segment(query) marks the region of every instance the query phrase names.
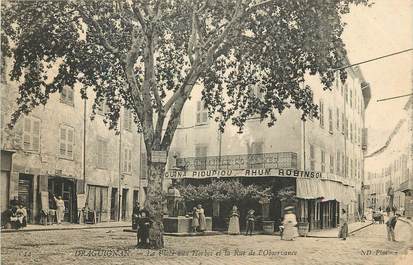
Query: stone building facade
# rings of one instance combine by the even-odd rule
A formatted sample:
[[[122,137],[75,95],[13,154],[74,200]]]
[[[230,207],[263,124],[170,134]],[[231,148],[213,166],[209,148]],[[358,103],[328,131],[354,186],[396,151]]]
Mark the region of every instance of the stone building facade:
[[[29,114],[22,116],[12,130],[8,129],[7,125],[14,110],[18,91],[17,84],[3,78],[1,89],[1,118],[2,136],[1,140],[2,160],[1,183],[2,183],[1,208],[2,212],[7,209],[9,201],[16,197],[28,208],[30,224],[39,222],[41,210],[54,208],[54,201],[52,195],[62,196],[66,206],[65,221],[74,223],[78,221],[79,210],[84,207],[86,202],[91,209],[96,211],[97,221],[124,220],[130,219],[134,202],[143,201],[146,183],[145,174],[141,173],[142,154],[142,137],[138,133],[129,111],[122,109],[121,114],[119,135],[107,128],[103,122],[103,116],[107,108],[103,105],[93,121],[89,118],[92,111],[93,95],[87,100],[83,100],[80,95],[79,87],[72,88],[64,87],[61,93],[52,94],[47,104],[38,107]]]
[[[391,133],[382,147],[365,157],[365,183],[367,188],[365,190],[367,207],[370,207],[375,210],[382,209],[386,209],[389,204],[389,188],[392,188],[394,192],[393,206],[398,209],[403,208],[406,210],[406,216],[413,217],[413,196],[412,192],[413,188],[412,171],[412,136],[412,110],[413,98],[410,98],[404,107],[404,115],[399,121]]]
[[[296,204],[297,215],[301,222],[310,222],[310,230],[337,226],[339,207],[348,209],[350,219],[356,218],[361,208],[361,185],[363,177],[363,152],[367,149],[366,134],[364,127],[364,113],[370,99],[370,89],[359,68],[350,68],[348,72],[348,78],[344,85],[338,81],[329,92],[323,90],[318,77],[308,77],[305,82],[312,87],[314,92],[314,102],[320,106],[320,120],[313,119],[302,122],[300,112],[293,108],[286,110],[278,116],[275,126],[268,128],[266,122],[255,118],[249,119],[246,123],[244,133],[238,133],[238,129],[230,125],[226,126],[224,134],[218,132],[216,123],[207,117],[207,112],[201,101],[201,88],[196,89],[190,101],[185,105],[179,126],[169,154],[169,167],[166,178],[177,179],[193,184],[204,183],[213,179],[236,179],[246,184],[254,183],[272,186],[275,193],[281,189],[289,186],[293,187],[299,200]],[[269,219],[276,220],[282,218],[283,205],[280,201],[271,200]],[[212,207],[206,213],[214,217],[217,210]],[[317,179],[308,178],[312,174],[320,177]],[[223,215],[231,209],[221,210]]]

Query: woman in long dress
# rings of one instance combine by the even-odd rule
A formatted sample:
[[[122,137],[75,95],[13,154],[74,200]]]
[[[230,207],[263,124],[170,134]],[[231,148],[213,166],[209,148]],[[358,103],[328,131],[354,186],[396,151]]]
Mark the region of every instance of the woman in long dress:
[[[193,207],[192,216],[192,224],[191,224],[193,232],[197,232],[197,230],[199,226],[199,212],[197,208],[198,207]]]
[[[348,235],[348,227],[346,211],[343,208],[340,217],[340,228],[339,232],[338,237],[339,238],[343,240],[347,240],[346,239]]]
[[[55,199],[57,209],[56,212],[57,222],[59,225],[63,221],[64,217],[65,206],[61,196],[57,196],[59,197],[57,199],[54,195],[54,201]]]
[[[294,240],[298,235],[298,231],[296,225],[297,225],[297,221],[296,216],[292,211],[293,208],[291,207],[284,208],[286,212],[284,216],[283,225],[284,227],[282,240]]]
[[[230,217],[228,230],[228,234],[233,235],[238,235],[240,234],[239,221],[239,212],[237,208],[238,207],[234,205],[231,212]]]
[[[199,204],[197,208],[198,208],[199,218],[199,231],[202,232],[206,230],[206,220],[205,216],[204,209],[203,209],[201,204]]]

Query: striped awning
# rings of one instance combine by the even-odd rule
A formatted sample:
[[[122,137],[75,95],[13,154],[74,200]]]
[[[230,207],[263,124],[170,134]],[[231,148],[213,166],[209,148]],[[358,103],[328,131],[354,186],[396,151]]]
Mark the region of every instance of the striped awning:
[[[327,201],[328,200],[336,200],[345,204],[349,203],[356,200],[355,192],[353,187],[344,185],[339,182],[327,180],[318,180],[301,178],[297,178],[297,197],[304,199],[313,199],[322,198]]]

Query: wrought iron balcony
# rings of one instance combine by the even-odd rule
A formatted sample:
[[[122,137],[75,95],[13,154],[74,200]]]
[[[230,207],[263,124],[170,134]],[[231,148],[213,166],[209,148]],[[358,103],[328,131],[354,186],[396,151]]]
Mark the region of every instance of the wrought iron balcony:
[[[265,168],[290,168],[294,169],[297,168],[297,154],[292,152],[282,152],[278,153],[265,153],[259,154],[237,155],[216,156],[198,157],[176,158],[176,166],[186,170],[201,170],[224,169],[232,169]]]

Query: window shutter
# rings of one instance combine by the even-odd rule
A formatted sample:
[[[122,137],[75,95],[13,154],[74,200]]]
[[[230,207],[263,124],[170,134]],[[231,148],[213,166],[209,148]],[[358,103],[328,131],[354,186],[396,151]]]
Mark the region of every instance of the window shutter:
[[[24,121],[23,141],[25,151],[26,150],[31,150],[31,120],[29,118],[25,118]]]
[[[35,151],[40,151],[40,121],[38,120],[33,120],[33,125],[32,138],[33,136],[32,149]]]
[[[73,144],[70,142],[68,142],[67,145],[67,155],[69,158],[73,158]]]
[[[64,127],[60,128],[60,155],[65,156],[66,154],[66,128],[62,128]]]

